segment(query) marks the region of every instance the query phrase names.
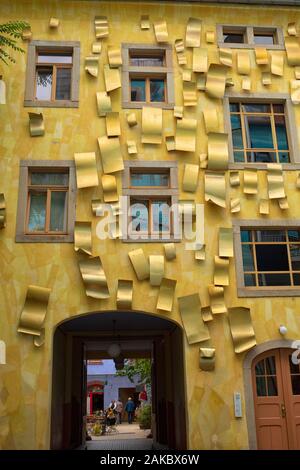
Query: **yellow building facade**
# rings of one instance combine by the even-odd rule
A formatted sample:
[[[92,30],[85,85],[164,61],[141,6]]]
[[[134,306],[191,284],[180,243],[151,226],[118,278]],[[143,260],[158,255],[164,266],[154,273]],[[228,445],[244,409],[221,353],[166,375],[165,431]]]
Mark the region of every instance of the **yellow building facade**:
[[[257,401],[252,392],[251,366],[257,356],[271,350],[292,352],[292,343],[300,338],[299,299],[299,282],[297,288],[297,260],[293,257],[294,286],[260,285],[245,286],[240,240],[240,228],[296,230],[300,223],[297,180],[300,169],[300,137],[299,84],[300,48],[298,34],[300,11],[298,6],[277,6],[194,2],[128,2],[1,0],[1,23],[13,20],[25,20],[31,25],[32,37],[20,42],[26,53],[16,55],[16,64],[1,66],[0,72],[6,85],[6,104],[0,106],[0,192],[5,195],[6,225],[0,232],[1,261],[0,340],[6,344],[6,359],[0,366],[0,449],[51,449],[51,404],[53,400],[53,380],[60,380],[53,373],[53,347],[56,328],[68,320],[91,314],[129,310],[117,307],[118,280],[133,280],[132,315],[141,313],[171,321],[183,332],[182,386],[184,391],[185,423],[185,443],[174,447],[193,449],[245,449],[257,447]],[[91,200],[103,201],[104,154],[96,141],[102,138],[119,139],[121,160],[134,163],[132,168],[143,168],[143,163],[175,162],[178,173],[175,195],[178,199],[204,205],[204,249],[186,250],[186,240],[175,240],[176,259],[168,260],[162,242],[130,242],[117,238],[102,240],[97,236],[97,225],[102,218],[91,211]],[[17,239],[20,198],[20,171],[23,162],[50,162],[71,161],[77,171],[77,186],[81,174],[78,162],[74,165],[74,154],[95,152],[97,163],[86,163],[88,181],[96,165],[99,182],[90,187],[76,187],[76,222],[91,222],[92,243],[90,255],[101,258],[109,292],[107,298],[99,299],[87,295],[77,260],[89,260],[89,254],[81,252],[82,238],[69,242]],[[78,74],[79,103],[71,106],[32,106],[28,93],[28,51],[33,41],[55,42],[76,42],[80,59]],[[266,117],[276,124],[281,119],[273,114],[284,114],[288,127],[289,161],[278,146],[274,151],[283,167],[271,167],[250,159],[247,164],[242,160],[247,151],[234,151],[242,156],[238,163],[234,163],[230,122],[229,103],[257,103],[272,104],[272,119],[266,110]],[[169,106],[126,105],[126,70],[124,44],[134,48],[150,52],[159,46],[169,51],[168,73],[172,75],[168,90]],[[152,284],[148,278],[139,280],[128,255],[130,251],[142,249],[148,266],[149,256],[164,256],[164,278],[177,281],[172,309],[157,309],[158,296],[163,297],[162,286]],[[34,345],[32,334],[18,333],[29,285],[51,289],[45,320],[45,342],[40,346]],[[96,94],[107,91],[117,128],[107,137],[107,117],[98,113]],[[300,448],[299,423],[294,424],[295,408],[287,428],[292,429],[293,437],[283,441],[283,448]],[[44,135],[31,136],[28,113],[43,113]],[[105,172],[116,177],[118,196],[124,195],[126,164],[125,170]],[[191,192],[186,181],[189,164],[195,165],[198,176]],[[121,86],[108,91],[116,75],[104,80],[104,66],[120,76]],[[212,370],[205,370],[200,355],[214,355]],[[220,228],[227,228],[229,254],[224,254]],[[135,141],[137,153],[129,154],[127,141]],[[137,124],[130,127],[127,113],[135,113]],[[92,54],[92,43],[101,44],[101,54]],[[255,42],[256,37],[273,37],[272,43]],[[183,118],[174,116],[174,105],[182,108]],[[100,23],[96,38],[95,20],[98,16],[107,18]],[[116,57],[117,67],[109,63],[108,50]],[[59,19],[59,27],[49,27],[50,17]],[[187,129],[180,134],[180,119],[186,119]],[[190,295],[196,295],[189,303],[177,299]],[[259,284],[261,278],[256,265],[254,277]],[[288,332],[284,336],[278,331],[282,324]],[[109,152],[107,162],[119,160]],[[169,135],[172,149],[168,150],[165,139]],[[136,70],[135,81],[141,80],[142,75]],[[271,439],[272,429],[261,446]],[[144,143],[150,137],[159,143]],[[147,28],[140,27],[142,15]],[[86,57],[93,57],[94,63],[86,61]],[[108,35],[100,33],[108,26]],[[215,73],[211,64],[218,64]],[[121,53],[123,64],[117,62]],[[274,261],[281,257],[275,252]]]

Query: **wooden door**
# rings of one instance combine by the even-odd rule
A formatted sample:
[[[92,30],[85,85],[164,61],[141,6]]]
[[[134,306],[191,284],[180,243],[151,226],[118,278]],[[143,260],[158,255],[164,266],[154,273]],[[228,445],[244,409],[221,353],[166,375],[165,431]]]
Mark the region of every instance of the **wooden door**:
[[[273,450],[300,449],[300,374],[299,365],[294,365],[291,360],[292,350],[288,349],[277,349],[268,351],[262,354],[255,359],[252,366],[253,391],[256,423],[257,441],[258,449]]]

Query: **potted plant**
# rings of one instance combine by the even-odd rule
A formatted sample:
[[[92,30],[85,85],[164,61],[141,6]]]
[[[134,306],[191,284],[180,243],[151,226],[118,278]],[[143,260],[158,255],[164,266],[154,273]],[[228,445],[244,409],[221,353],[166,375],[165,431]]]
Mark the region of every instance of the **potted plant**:
[[[139,409],[138,416],[138,418],[140,429],[151,429],[151,405],[149,404],[147,404],[145,405]]]

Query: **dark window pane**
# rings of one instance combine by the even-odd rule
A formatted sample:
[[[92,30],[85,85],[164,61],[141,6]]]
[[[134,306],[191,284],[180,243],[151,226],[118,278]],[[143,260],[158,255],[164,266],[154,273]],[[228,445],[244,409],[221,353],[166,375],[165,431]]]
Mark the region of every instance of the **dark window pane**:
[[[31,175],[31,184],[34,185],[57,185],[68,186],[68,174],[66,173],[56,173],[32,172]]]
[[[131,80],[131,101],[140,101],[145,102],[146,100],[145,87],[145,80]]]
[[[160,79],[151,79],[150,82],[150,101],[153,102],[164,102],[165,100],[165,84],[164,80]]]
[[[283,116],[274,116],[275,126],[276,130],[277,144],[279,150],[288,150],[289,146],[288,147],[288,142],[286,130],[285,117]]]
[[[234,151],[234,161],[237,162],[243,162],[245,161],[244,152]]]
[[[287,152],[279,152],[279,162],[282,163],[289,163],[290,161],[289,153]]]
[[[257,230],[253,233],[255,233],[255,241],[262,242],[277,242],[286,241],[286,232],[283,230]]]
[[[230,111],[233,112],[239,112],[239,103],[230,103]]]
[[[284,105],[282,104],[273,104],[273,112],[276,113],[282,113],[283,115],[284,111]]]
[[[300,372],[300,365],[298,364],[294,364],[292,361],[292,355],[289,355],[289,361],[290,369],[290,373],[295,374],[299,374]],[[300,357],[300,353],[298,353],[298,357]]]
[[[300,284],[300,274],[293,274],[293,281],[294,285],[299,286]]]
[[[276,368],[275,357],[273,356],[266,358],[265,362],[266,364],[266,371],[267,375],[276,375]]]
[[[277,388],[277,381],[276,376],[270,376],[272,377],[267,377],[268,395],[269,396],[276,396],[278,395]]]
[[[51,193],[51,200],[50,223],[50,231],[55,231],[66,232],[66,228],[67,212],[66,208],[67,198],[67,193],[60,191],[55,191]]]
[[[270,104],[256,103],[243,103],[242,106],[244,112],[251,113],[270,113],[271,111],[271,109]]]
[[[224,31],[223,36],[223,41],[226,43],[244,43],[244,34],[242,33],[225,33]]]
[[[266,148],[270,149],[274,148],[271,125],[271,121],[270,117],[266,116],[244,115],[245,123],[245,128],[247,144],[247,148],[253,148],[262,149]]]
[[[71,68],[58,68],[57,71],[56,93],[56,99],[59,100],[70,100],[71,98],[71,76],[72,72]]]
[[[256,377],[256,382],[257,396],[267,396],[266,385],[265,377]]]
[[[256,245],[256,253],[257,267],[258,271],[289,271],[287,247],[286,245],[272,245],[264,244],[262,245]]]
[[[258,277],[259,286],[290,286],[291,284],[290,275],[288,274],[259,274]]]
[[[249,230],[241,230],[241,241],[244,242],[251,242],[252,240],[252,234],[251,236],[252,232]]]
[[[51,100],[52,85],[53,73],[52,68],[44,69],[39,69],[38,67],[37,71],[36,82],[36,99],[39,100],[47,100],[47,101]]]
[[[236,148],[244,148],[242,135],[241,122],[240,115],[236,114],[231,114],[231,129],[232,133],[233,147]]]
[[[300,244],[298,245],[290,245],[290,252],[291,258],[292,270],[299,271],[300,271]]]
[[[137,200],[131,200],[130,212],[132,219],[132,230],[138,232],[147,232],[148,234],[148,219],[149,205],[148,201]]]
[[[274,152],[265,151],[261,152],[255,151],[256,152],[251,151],[253,152],[247,152],[247,162],[257,162],[272,163],[277,162],[276,155],[276,153]]]
[[[265,373],[265,362],[266,361],[262,360],[258,362],[255,367],[255,371],[256,375],[265,375],[266,371]]]
[[[167,201],[155,201],[152,205],[152,224],[154,232],[168,232],[170,229],[170,207]]]
[[[300,375],[292,375],[291,378],[292,383],[292,387],[293,395],[300,395]]]
[[[137,173],[131,173],[131,186],[139,186],[146,187],[150,186],[159,187],[165,187],[169,185],[169,175],[167,174],[159,174],[151,173],[147,174]]]
[[[288,238],[290,242],[300,242],[300,230],[288,230]]]
[[[130,65],[137,66],[164,66],[164,55],[162,54],[163,55],[151,56],[145,56],[139,55],[141,56],[131,56],[130,59]]]
[[[260,45],[271,45],[275,43],[273,34],[268,35],[260,34],[254,34],[254,43]]]
[[[39,53],[38,56],[38,63],[53,63],[66,64],[72,64],[72,54],[68,53],[56,54],[47,53],[43,52],[45,53]]]
[[[253,247],[252,245],[248,245],[244,244],[246,245],[242,245],[242,249],[243,265],[244,271],[254,271],[254,264],[253,251]]]
[[[244,283],[246,287],[255,286],[256,284],[256,279],[254,274],[245,274],[244,277]]]
[[[28,225],[28,229],[30,232],[45,231],[46,207],[46,202],[47,196],[46,191],[42,193],[31,193],[30,198],[30,208]]]

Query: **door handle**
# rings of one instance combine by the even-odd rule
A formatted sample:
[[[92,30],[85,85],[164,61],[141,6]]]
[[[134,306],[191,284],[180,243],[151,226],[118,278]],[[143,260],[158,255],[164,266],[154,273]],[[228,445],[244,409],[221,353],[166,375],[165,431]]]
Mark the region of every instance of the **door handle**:
[[[281,414],[282,418],[285,418],[286,416],[286,411],[285,404],[282,403],[281,406]]]

